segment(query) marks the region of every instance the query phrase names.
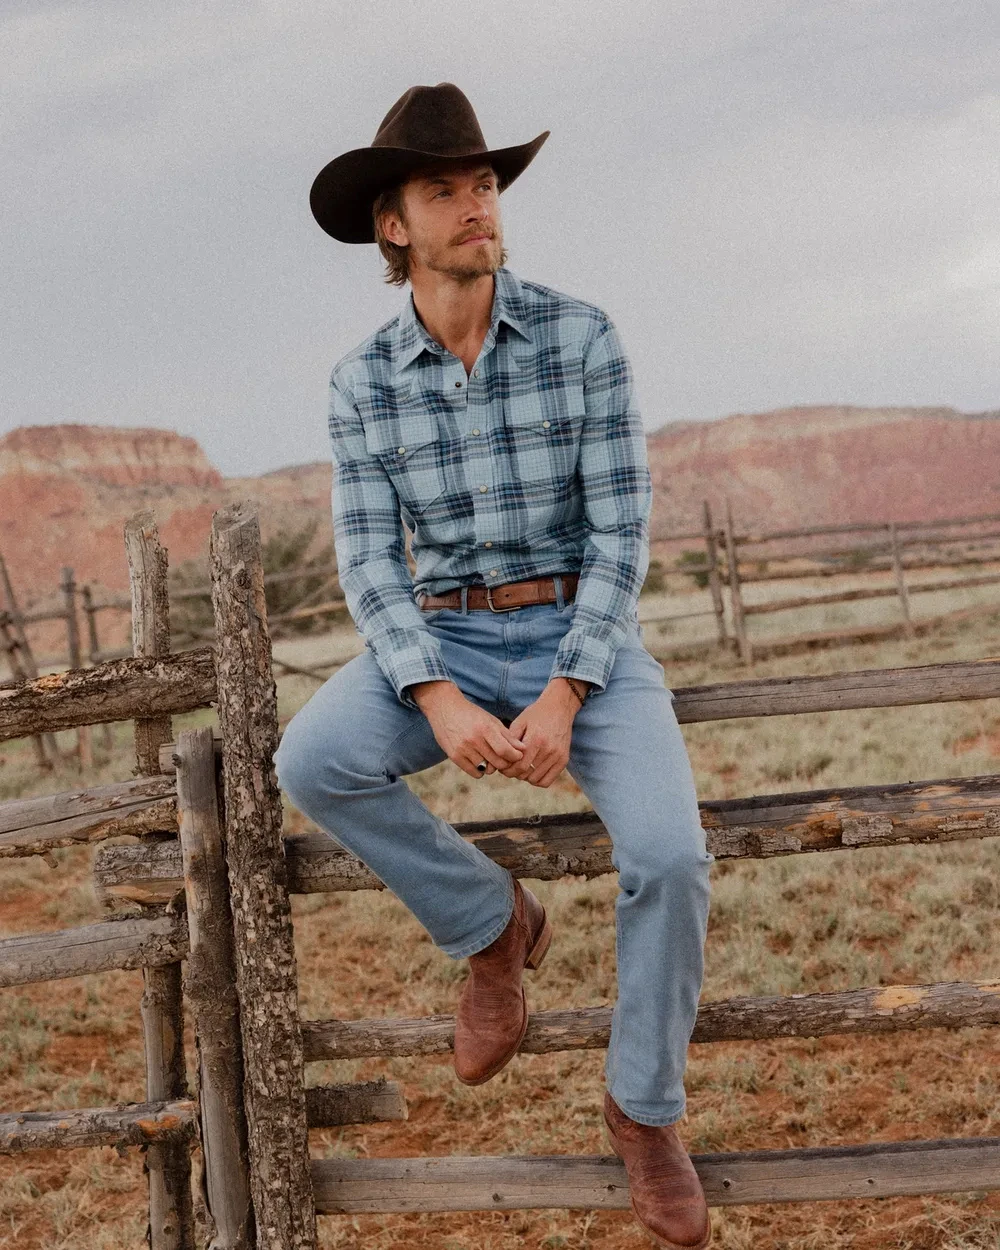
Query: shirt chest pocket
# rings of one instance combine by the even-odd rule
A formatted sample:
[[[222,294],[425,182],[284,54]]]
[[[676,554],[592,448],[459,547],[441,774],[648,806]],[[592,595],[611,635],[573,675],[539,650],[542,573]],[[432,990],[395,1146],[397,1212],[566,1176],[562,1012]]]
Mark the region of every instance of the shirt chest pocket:
[[[579,456],[580,444],[586,412],[582,385],[565,385],[553,390],[541,389],[537,384],[530,390],[518,395],[512,395],[505,408],[505,423],[513,473],[524,483],[557,485],[575,476]]]
[[[436,424],[429,417],[416,416],[377,424],[365,429],[365,440],[368,451],[379,460],[391,480],[402,503],[415,515],[425,512],[443,495],[447,485],[442,444]]]

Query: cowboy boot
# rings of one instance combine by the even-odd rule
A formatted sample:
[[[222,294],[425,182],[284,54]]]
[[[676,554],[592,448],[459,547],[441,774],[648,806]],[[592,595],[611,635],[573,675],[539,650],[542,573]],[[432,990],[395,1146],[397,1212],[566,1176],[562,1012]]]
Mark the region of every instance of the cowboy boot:
[[[605,1092],[603,1112],[605,1123],[612,1148],[625,1164],[629,1180],[631,1206],[636,1219],[657,1245],[673,1250],[703,1250],[711,1241],[711,1224],[707,1205],[699,1178],[674,1125],[648,1126],[634,1121],[621,1110],[610,1094]]]
[[[514,910],[503,933],[485,949],[469,957],[470,974],[462,989],[457,1009],[454,1048],[454,1067],[459,1080],[468,1085],[482,1084],[498,1073],[518,1050],[527,1028],[528,1015],[525,991],[521,983],[523,968],[539,968],[551,941],[552,927],[539,900],[514,879]]]

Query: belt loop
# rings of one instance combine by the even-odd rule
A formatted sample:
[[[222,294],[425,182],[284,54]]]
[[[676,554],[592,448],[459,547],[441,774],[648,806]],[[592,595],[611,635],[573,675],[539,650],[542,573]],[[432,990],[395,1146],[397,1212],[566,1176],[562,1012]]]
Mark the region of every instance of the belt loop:
[[[469,588],[467,584],[461,586],[461,611],[463,615],[467,615],[469,610],[468,607],[468,596]]]
[[[557,611],[561,613],[563,611],[565,603],[563,589],[562,576],[557,574],[553,576],[556,598],[556,605]]]

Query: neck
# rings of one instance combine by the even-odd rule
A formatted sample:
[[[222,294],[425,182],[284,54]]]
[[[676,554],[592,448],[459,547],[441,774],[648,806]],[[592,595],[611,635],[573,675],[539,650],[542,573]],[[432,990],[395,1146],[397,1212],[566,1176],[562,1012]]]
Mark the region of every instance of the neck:
[[[494,276],[490,274],[467,280],[459,280],[447,274],[426,270],[419,270],[411,275],[414,305],[422,323],[430,335],[455,355],[463,359],[476,357],[490,326],[494,293]]]

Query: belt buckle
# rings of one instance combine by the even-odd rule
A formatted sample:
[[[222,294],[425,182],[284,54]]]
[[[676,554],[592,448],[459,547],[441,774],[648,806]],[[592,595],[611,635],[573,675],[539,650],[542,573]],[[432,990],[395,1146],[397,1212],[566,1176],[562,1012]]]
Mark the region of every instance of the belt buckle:
[[[487,604],[491,611],[498,614],[515,610],[525,605],[515,604],[505,608],[498,608],[494,607],[492,599],[492,587],[486,586],[486,592]]]

